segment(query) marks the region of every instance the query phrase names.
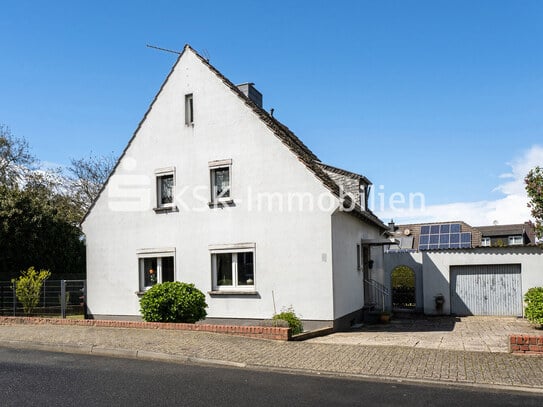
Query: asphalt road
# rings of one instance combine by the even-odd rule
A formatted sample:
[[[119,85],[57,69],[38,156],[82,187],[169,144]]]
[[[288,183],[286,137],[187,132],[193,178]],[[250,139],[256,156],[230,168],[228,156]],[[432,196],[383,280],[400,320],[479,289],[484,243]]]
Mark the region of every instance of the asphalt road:
[[[59,405],[98,406],[206,406],[221,405],[254,406],[266,405],[281,406],[339,406],[343,405],[384,406],[423,406],[433,405],[460,406],[542,406],[543,395],[441,386],[418,385],[288,374],[240,369],[157,362],[137,360],[0,348],[0,405],[5,406],[55,406]]]

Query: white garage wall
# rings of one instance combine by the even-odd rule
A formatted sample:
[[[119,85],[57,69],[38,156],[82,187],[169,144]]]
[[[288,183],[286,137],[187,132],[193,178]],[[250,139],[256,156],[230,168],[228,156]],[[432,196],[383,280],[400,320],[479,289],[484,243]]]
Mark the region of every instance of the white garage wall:
[[[439,294],[443,294],[445,301],[443,307],[443,314],[450,314],[451,305],[450,292],[450,266],[480,265],[515,264],[521,264],[521,272],[522,290],[523,296],[530,287],[543,286],[543,250],[538,247],[509,247],[507,248],[480,248],[465,250],[437,251],[430,251],[422,252],[424,297],[424,314],[437,314],[434,297]]]

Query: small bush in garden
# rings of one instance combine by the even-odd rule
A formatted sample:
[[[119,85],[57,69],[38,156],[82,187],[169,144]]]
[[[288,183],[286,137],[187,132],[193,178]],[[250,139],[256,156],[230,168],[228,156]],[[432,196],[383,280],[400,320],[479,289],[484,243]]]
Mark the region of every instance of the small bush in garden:
[[[528,290],[525,295],[524,299],[526,304],[525,313],[526,318],[532,323],[537,324],[543,325],[543,287],[533,287]]]
[[[303,332],[303,325],[300,319],[297,317],[293,308],[290,307],[280,313],[273,316],[273,320],[282,320],[287,322],[292,331],[292,335],[298,334]]]
[[[207,305],[205,301],[205,295],[192,284],[180,282],[166,282],[161,284],[156,284],[145,293],[140,300],[140,310],[143,320],[149,322],[177,322],[194,323],[204,318],[207,314],[205,309]]]
[[[47,270],[40,270],[38,273],[33,267],[29,267],[26,271],[21,271],[21,276],[17,279],[12,279],[12,283],[15,284],[15,290],[17,299],[23,306],[24,313],[28,315],[32,313],[33,309],[38,305],[40,299],[42,286],[44,281],[49,278],[51,273]]]

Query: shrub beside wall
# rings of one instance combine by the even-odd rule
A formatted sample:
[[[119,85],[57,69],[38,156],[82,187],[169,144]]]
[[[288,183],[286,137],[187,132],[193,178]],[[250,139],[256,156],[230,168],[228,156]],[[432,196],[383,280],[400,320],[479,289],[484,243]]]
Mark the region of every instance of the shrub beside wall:
[[[166,282],[161,284],[156,284],[143,295],[140,301],[140,310],[143,320],[149,322],[175,322],[194,323],[205,318],[207,314],[205,309],[207,305],[205,301],[205,295],[192,284],[180,282]]]

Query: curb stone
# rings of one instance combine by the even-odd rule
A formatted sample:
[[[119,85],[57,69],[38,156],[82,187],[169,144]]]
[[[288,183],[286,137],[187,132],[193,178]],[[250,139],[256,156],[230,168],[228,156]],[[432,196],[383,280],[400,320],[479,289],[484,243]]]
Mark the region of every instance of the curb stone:
[[[388,376],[370,375],[347,373],[342,373],[320,370],[285,368],[215,359],[209,359],[173,354],[140,350],[138,351],[120,348],[114,349],[97,347],[93,345],[71,345],[9,340],[0,341],[0,347],[19,349],[27,349],[62,353],[83,354],[98,356],[160,361],[170,363],[187,363],[219,366],[280,373],[287,374],[297,374],[333,378],[340,378],[354,380],[361,380],[402,384],[415,384],[431,386],[445,386],[507,391],[543,394],[543,388],[519,385],[515,386],[464,382],[448,380],[434,380]]]

